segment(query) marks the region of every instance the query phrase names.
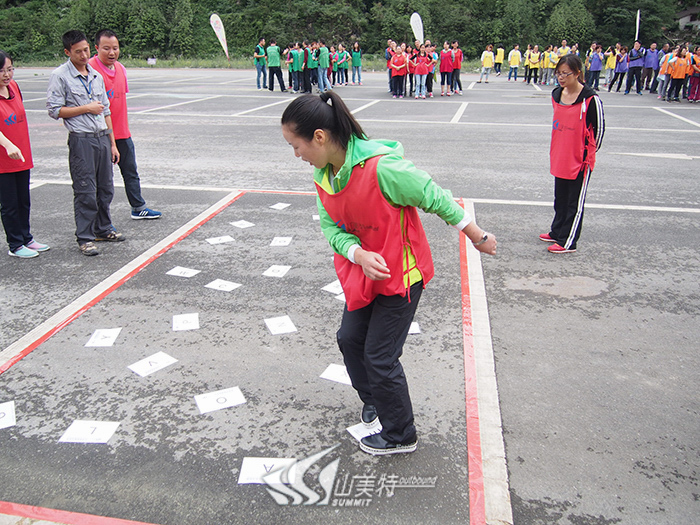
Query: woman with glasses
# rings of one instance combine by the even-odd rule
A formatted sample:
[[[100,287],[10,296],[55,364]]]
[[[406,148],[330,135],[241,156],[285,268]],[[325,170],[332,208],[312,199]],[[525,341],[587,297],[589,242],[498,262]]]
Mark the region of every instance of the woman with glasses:
[[[14,68],[10,55],[0,50],[0,147],[0,209],[0,213],[9,247],[8,255],[21,258],[36,258],[40,252],[47,251],[50,247],[34,240],[30,232],[29,216],[30,212],[30,195],[29,186],[30,170],[33,166],[27,122],[20,89],[13,79]]]
[[[575,251],[581,231],[586,193],[591,173],[595,163],[595,155],[602,142],[604,131],[604,119],[602,103],[594,90],[584,83],[583,66],[579,56],[570,54],[561,57],[554,72],[560,85],[552,91],[553,123],[550,150],[550,172],[555,177],[554,198],[555,215],[549,233],[540,234],[540,240],[551,243],[547,250],[552,253],[569,253]]]

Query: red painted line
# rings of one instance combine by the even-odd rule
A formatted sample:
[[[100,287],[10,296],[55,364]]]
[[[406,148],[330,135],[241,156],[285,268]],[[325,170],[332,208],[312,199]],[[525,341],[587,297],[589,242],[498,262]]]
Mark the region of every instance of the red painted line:
[[[460,257],[464,356],[466,411],[467,445],[468,459],[468,472],[470,525],[486,525],[483,465],[481,443],[475,356],[474,350],[473,327],[467,254],[467,237],[460,234]],[[459,205],[464,206],[462,198]]]
[[[241,193],[233,199],[219,207],[176,239],[164,247],[155,254],[134,269],[88,303],[71,314],[67,319],[48,330],[13,357],[0,366],[0,374],[5,372],[62,329],[122,285],[139,272],[203,225],[245,194]]]
[[[0,515],[8,515],[38,520],[45,520],[68,525],[155,525],[141,522],[119,519],[65,511],[25,505],[0,501]]]

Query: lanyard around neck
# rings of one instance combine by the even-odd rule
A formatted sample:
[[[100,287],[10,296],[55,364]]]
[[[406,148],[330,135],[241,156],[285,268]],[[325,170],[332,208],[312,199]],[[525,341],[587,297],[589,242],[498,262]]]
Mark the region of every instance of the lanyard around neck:
[[[78,77],[80,81],[87,93],[90,99],[92,99],[92,87],[91,82],[93,81],[89,81],[86,83],[81,74]]]

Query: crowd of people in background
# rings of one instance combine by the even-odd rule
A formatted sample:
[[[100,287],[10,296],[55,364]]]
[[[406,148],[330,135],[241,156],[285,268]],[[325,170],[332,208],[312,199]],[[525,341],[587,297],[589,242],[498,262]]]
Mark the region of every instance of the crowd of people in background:
[[[692,103],[700,100],[700,46],[692,46],[690,42],[673,46],[667,43],[660,47],[654,41],[646,49],[639,40],[629,47],[619,44],[605,48],[595,41],[584,53],[576,42],[569,47],[567,40],[562,40],[561,45],[528,45],[523,52],[517,43],[507,54],[503,45],[487,45],[480,57],[481,65],[478,83],[488,83],[490,74],[501,75],[504,62],[508,65],[508,81],[518,81],[519,72],[523,83],[558,86],[558,82],[554,72],[562,57],[571,53],[580,57],[584,66],[586,84],[595,91],[607,86],[609,93],[617,83],[616,93],[624,87],[624,95],[635,90],[640,96],[645,90],[668,102],[678,102],[683,98]],[[362,85],[362,49],[357,41],[347,50],[342,43],[328,48],[322,39],[291,43],[282,50],[273,39],[265,48],[265,39],[261,38],[254,55],[257,72],[257,88],[273,90],[276,77],[281,90],[296,93],[311,93],[315,86],[320,93],[339,85]],[[441,50],[428,39],[423,43],[416,40],[413,46],[389,39],[384,53],[388,78],[388,92],[395,98],[413,97],[417,99],[433,98],[434,83],[440,82],[440,96],[462,95],[461,69],[465,58],[457,40],[443,41]],[[282,63],[288,64],[288,82],[283,83]],[[269,82],[266,72],[269,67]]]
[[[603,45],[594,41],[585,53],[580,51],[577,43],[569,47],[567,41],[563,40],[560,46],[547,45],[543,51],[536,45],[528,45],[524,54],[516,44],[506,57],[509,67],[508,80],[517,81],[520,66],[524,68],[523,82],[544,85],[558,85],[554,71],[563,55],[574,54],[581,58],[585,71],[585,84],[599,92],[601,85],[610,92],[617,83],[616,92],[620,92],[624,85],[624,94],[628,94],[635,90],[640,96],[644,90],[657,95],[660,100],[678,103],[682,97],[692,103],[700,100],[700,46],[692,47],[690,42],[673,47],[667,43],[659,48],[655,42],[644,48],[641,42],[636,40],[630,48],[619,43],[604,50]],[[494,55],[490,44],[481,55],[482,70],[479,82],[485,77],[487,82],[492,69],[500,76],[500,68],[505,56],[504,50],[500,45]]]
[[[283,50],[273,38],[269,46],[265,47],[266,40],[261,37],[254,53],[254,60],[257,72],[257,90],[267,89],[274,92],[274,80],[277,79],[279,87],[282,92],[290,91],[294,93],[311,93],[314,87],[320,92],[325,92],[338,85],[362,85],[362,50],[358,41],[348,49],[341,43],[328,47],[323,39],[290,43]],[[285,84],[282,69],[282,63],[288,65],[288,78]],[[350,80],[350,69],[352,73],[352,80]],[[267,73],[269,67],[269,79]]]

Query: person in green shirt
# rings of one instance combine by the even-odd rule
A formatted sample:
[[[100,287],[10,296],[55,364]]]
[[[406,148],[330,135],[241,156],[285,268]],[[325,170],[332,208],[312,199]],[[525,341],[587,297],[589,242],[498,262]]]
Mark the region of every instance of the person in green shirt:
[[[308,65],[310,82],[312,87],[315,83],[318,87],[318,44],[315,40],[311,42],[311,44],[309,48]]]
[[[338,64],[338,53],[335,47],[331,45],[330,50],[330,58],[332,66],[332,86],[336,85],[337,78]]]
[[[281,67],[281,50],[277,45],[275,39],[271,39],[270,44],[266,49],[269,71],[269,91],[274,92],[274,85],[275,77],[277,78],[281,91],[286,93]]]
[[[303,70],[303,50],[302,50],[299,42],[296,42],[293,48],[290,53],[292,56],[292,61],[291,66],[293,73],[293,94],[301,91],[302,78]]]
[[[338,84],[347,86],[348,82],[348,61],[350,57],[343,44],[338,44],[338,71],[339,79]]]
[[[392,141],[370,140],[342,100],[333,90],[319,96],[307,95],[296,98],[286,107],[281,120],[283,138],[293,147],[295,156],[313,166],[321,228],[335,254],[335,264],[347,301],[336,337],[347,371],[363,405],[360,415],[360,423],[370,428],[381,423],[381,431],[360,440],[360,450],[373,455],[382,455],[414,452],[417,447],[417,435],[406,377],[399,359],[423,289],[434,273],[427,240],[417,214],[417,208],[436,215],[466,235],[479,252],[495,255],[497,244],[495,237],[481,229],[466,210],[456,203],[451,193],[435,183],[430,176],[405,158],[402,144]]]
[[[352,84],[354,85],[356,81],[356,73],[357,75],[357,81],[358,85],[362,85],[361,72],[361,63],[362,51],[359,42],[355,41],[353,45],[351,52],[352,74]]]
[[[267,59],[265,52],[265,38],[260,38],[254,53],[254,62],[257,72],[257,90],[267,89],[266,63]],[[261,76],[262,78],[262,88],[261,85]]]
[[[320,91],[323,92],[327,91],[331,89],[330,78],[329,80],[330,55],[329,51],[325,44],[324,40],[319,40],[318,59],[318,63],[319,67],[318,72],[318,86]]]

